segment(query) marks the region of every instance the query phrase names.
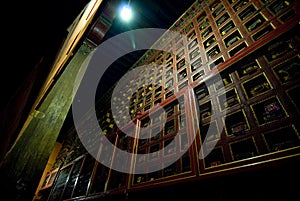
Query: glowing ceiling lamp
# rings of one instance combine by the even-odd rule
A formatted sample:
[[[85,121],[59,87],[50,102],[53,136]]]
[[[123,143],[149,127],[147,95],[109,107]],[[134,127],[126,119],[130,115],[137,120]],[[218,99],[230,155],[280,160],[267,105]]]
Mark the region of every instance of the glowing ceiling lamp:
[[[122,5],[120,12],[120,17],[121,15],[122,20],[127,22],[130,21],[131,17],[132,19],[132,10],[129,4],[131,2],[129,1],[128,0],[128,4]]]

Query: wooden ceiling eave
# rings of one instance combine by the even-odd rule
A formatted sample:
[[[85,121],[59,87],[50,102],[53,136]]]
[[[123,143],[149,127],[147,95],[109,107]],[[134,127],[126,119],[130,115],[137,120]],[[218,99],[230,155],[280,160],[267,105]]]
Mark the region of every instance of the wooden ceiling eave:
[[[93,25],[89,31],[88,36],[87,34],[86,40],[93,44],[93,45],[98,46],[101,42],[104,37],[110,28],[114,19],[116,15],[116,5],[113,3],[109,1],[108,1],[104,8],[99,16],[93,24]]]
[[[95,22],[88,35],[86,39],[95,46],[98,46],[104,37],[106,33],[109,29],[110,26],[106,24],[102,19],[101,21],[101,17],[99,17],[96,22]]]

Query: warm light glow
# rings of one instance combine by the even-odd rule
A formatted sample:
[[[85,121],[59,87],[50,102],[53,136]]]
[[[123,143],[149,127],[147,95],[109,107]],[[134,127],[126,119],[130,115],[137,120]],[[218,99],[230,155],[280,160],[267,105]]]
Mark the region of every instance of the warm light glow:
[[[126,5],[122,7],[121,12],[120,14],[122,19],[125,21],[129,21],[131,19],[132,15],[132,11],[129,5]]]

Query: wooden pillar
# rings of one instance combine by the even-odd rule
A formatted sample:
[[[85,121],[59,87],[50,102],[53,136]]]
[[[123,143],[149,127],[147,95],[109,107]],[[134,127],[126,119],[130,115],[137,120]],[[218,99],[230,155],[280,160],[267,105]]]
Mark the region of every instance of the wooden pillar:
[[[10,200],[31,200],[34,194],[50,155],[53,149],[68,112],[72,103],[73,95],[73,87],[78,72],[87,56],[86,49],[85,47],[81,47],[74,56],[54,85],[38,109],[38,112],[34,113],[31,121],[10,151],[9,151],[1,165],[0,170],[0,188],[1,196],[9,199]]]
[[[73,97],[73,89],[77,75],[83,63],[87,58],[89,54],[102,40],[106,33],[109,29],[114,18],[117,4],[112,3],[108,3],[92,27],[87,36],[86,40],[76,52],[69,62],[57,78],[50,73],[50,82],[55,81],[49,93],[45,95],[45,99],[41,100],[40,104],[37,109],[28,119],[31,119],[25,125],[22,131],[14,145],[6,155],[0,166],[0,195],[12,201],[17,200],[32,200],[50,155],[55,145],[56,141],[72,103]],[[66,47],[62,49],[62,57],[70,55],[73,50],[73,42],[77,42],[91,22],[97,10],[102,2],[102,0],[91,1],[85,10],[82,18],[77,20],[73,30],[66,42],[73,41],[72,43],[65,43]],[[64,63],[60,59],[58,63]],[[64,50],[68,50],[65,54]]]

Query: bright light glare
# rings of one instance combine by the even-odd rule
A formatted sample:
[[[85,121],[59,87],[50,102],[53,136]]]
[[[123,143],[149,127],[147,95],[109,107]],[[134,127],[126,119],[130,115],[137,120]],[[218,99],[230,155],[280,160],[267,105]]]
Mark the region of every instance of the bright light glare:
[[[122,7],[121,11],[120,15],[121,13],[121,17],[124,21],[128,21],[130,20],[132,16],[132,12],[131,8],[127,5],[126,5]]]

